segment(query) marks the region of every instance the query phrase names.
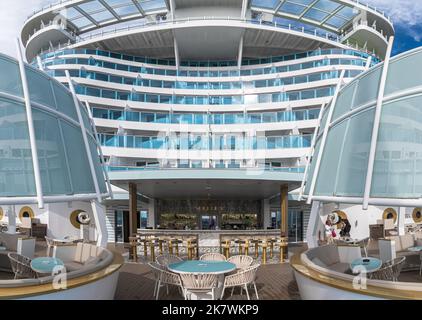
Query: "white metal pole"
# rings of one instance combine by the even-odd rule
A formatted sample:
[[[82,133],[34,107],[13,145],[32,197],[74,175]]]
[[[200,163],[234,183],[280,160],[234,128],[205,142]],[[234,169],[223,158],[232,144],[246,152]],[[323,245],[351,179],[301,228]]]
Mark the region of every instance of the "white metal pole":
[[[331,122],[334,110],[340,90],[341,89],[345,73],[345,70],[342,70],[339,81],[336,88],[336,91],[332,100],[327,118],[326,124],[324,130],[320,147],[316,162],[311,184],[307,201],[308,205],[311,203],[315,187],[317,174],[318,175],[322,157],[324,151],[327,138],[328,132]]]
[[[315,131],[312,140],[310,151],[309,151],[307,163],[305,169],[304,175],[302,180],[301,189],[300,187],[299,201],[303,201],[303,196],[304,188],[307,176],[309,170],[311,157],[312,157],[315,149],[316,136],[317,137],[320,126],[322,115],[324,111],[326,103],[323,103],[321,106],[320,114],[319,114],[316,127],[315,126]]]
[[[44,207],[43,193],[42,186],[40,170],[36,140],[35,129],[33,119],[32,109],[31,105],[30,96],[26,74],[25,65],[22,52],[20,40],[17,37],[16,42],[18,57],[19,66],[21,78],[26,111],[27,120],[29,135],[34,175],[38,206],[40,209]]]
[[[105,175],[110,198],[113,199],[113,196],[111,184],[109,177],[108,172],[105,168],[105,162],[103,154],[101,145],[99,141],[98,134],[90,107],[89,101],[85,101],[85,102],[92,126],[93,127],[94,135],[96,139],[97,146],[99,151],[102,162],[104,165],[103,167],[103,171]]]
[[[94,183],[95,191],[97,196],[97,200],[101,203],[102,200],[100,191],[97,178],[93,160],[90,148],[85,126],[83,120],[78,99],[68,70],[66,70],[65,73],[69,84],[69,88],[72,94],[76,111],[78,116],[79,124],[80,124],[83,138],[87,155],[90,168],[92,177]]]
[[[370,149],[369,153],[367,173],[366,177],[364,194],[363,199],[363,209],[366,210],[368,209],[369,200],[372,182],[373,173],[376,151],[378,135],[379,131],[382,108],[384,98],[385,88],[387,78],[393,44],[394,42],[394,38],[392,35],[389,40],[387,51],[381,76],[376,107]]]

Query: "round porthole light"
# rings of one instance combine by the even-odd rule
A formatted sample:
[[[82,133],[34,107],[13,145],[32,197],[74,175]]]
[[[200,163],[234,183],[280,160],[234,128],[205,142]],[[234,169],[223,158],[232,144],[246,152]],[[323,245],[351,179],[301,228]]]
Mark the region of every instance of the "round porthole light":
[[[383,214],[383,218],[384,220],[389,219],[393,219],[395,224],[398,216],[396,210],[392,208],[388,208],[384,210]]]
[[[420,208],[414,208],[413,212],[412,213],[412,217],[415,223],[421,223],[422,221],[422,209]]]
[[[70,219],[69,217],[71,223],[76,229],[80,229],[80,226],[83,225],[87,225],[89,224],[91,219],[87,213],[83,210],[78,209],[78,210],[73,211],[70,215]]]
[[[31,218],[31,219],[35,218],[35,215],[32,208],[27,206],[25,206],[21,208],[19,214],[19,219],[22,221],[23,218]]]

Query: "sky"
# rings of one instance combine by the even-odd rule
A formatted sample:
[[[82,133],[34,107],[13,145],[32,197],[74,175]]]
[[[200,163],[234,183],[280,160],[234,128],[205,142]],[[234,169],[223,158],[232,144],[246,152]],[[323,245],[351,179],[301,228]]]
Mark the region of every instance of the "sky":
[[[422,45],[422,21],[422,7],[422,0],[359,0],[362,2],[366,1],[369,4],[383,10],[392,17],[396,31],[395,45],[393,55]],[[21,29],[26,18],[35,10],[49,4],[59,2],[56,0],[0,0],[0,51],[9,55],[16,56],[16,49],[15,40],[19,35]]]

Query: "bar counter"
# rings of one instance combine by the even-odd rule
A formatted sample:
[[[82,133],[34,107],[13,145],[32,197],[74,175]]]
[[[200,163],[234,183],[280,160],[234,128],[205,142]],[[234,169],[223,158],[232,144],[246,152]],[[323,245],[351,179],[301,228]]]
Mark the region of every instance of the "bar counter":
[[[281,236],[281,229],[273,229],[265,230],[261,229],[251,230],[181,230],[159,229],[138,229],[138,235],[144,236],[147,235],[163,236],[182,237],[198,237],[199,245],[201,247],[219,247],[221,239],[236,239],[240,238],[259,239],[264,239],[277,237]]]

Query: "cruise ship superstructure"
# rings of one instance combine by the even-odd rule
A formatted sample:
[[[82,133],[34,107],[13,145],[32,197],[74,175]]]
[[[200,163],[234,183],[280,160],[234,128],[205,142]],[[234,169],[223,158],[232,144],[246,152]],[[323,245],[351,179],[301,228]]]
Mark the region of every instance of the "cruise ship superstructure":
[[[303,241],[310,208],[292,192],[300,186],[321,110],[329,103],[336,91],[364,71],[384,60],[390,37],[394,35],[394,28],[389,18],[381,12],[358,1],[344,0],[124,0],[70,0],[54,4],[31,15],[24,24],[21,37],[28,61],[68,86],[70,78],[80,100],[86,105],[94,120],[111,182],[116,187],[129,191],[130,205],[125,193],[115,193],[115,197],[107,201],[108,241],[127,241],[129,235],[139,228],[204,229],[215,227],[223,229],[280,228],[293,241]]]

